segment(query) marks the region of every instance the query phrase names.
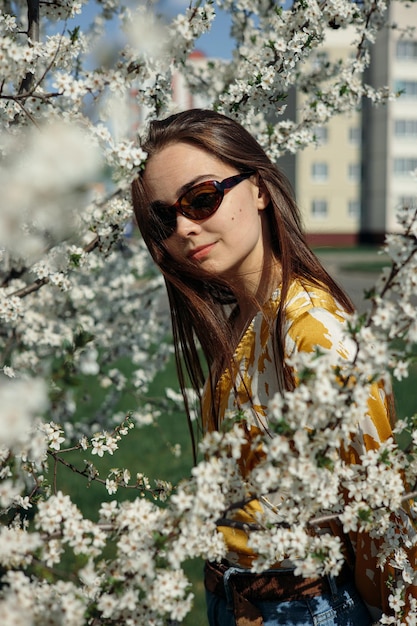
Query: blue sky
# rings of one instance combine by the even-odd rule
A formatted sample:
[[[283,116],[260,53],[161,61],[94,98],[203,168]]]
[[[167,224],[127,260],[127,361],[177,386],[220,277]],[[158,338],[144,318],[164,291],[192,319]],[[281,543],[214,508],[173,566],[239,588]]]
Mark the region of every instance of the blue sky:
[[[207,56],[221,58],[231,58],[231,53],[233,48],[233,44],[230,35],[230,23],[231,25],[230,16],[215,6],[216,15],[210,32],[202,36],[197,44],[197,48],[205,53]],[[168,17],[172,17],[179,13],[184,11],[190,4],[189,0],[160,0],[158,4],[161,11],[165,13]]]
[[[216,16],[213,22],[210,32],[203,35],[198,41],[196,47],[210,57],[230,59],[232,54],[233,46],[233,42],[230,36],[230,31],[231,21],[229,15],[216,7]],[[179,13],[183,13],[190,3],[190,0],[158,0],[157,9],[171,19]],[[97,10],[97,5],[94,0],[90,0],[83,8],[82,15],[77,17],[68,24],[68,28],[72,28],[77,24],[82,24],[88,22]],[[117,37],[117,19],[108,25],[107,32],[109,37]],[[131,6],[137,4],[137,0],[130,0]],[[125,1],[129,4],[129,0]]]

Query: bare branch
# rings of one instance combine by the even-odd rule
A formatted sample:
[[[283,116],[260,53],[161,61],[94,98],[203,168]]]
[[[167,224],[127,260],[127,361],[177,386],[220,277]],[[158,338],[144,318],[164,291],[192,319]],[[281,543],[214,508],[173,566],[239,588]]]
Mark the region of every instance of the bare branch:
[[[32,45],[31,42],[38,42],[40,34],[39,29],[39,0],[27,0],[28,13],[28,30],[27,34],[29,39],[29,45]],[[19,94],[27,94],[31,90],[34,80],[34,74],[28,71],[20,86],[19,90]]]

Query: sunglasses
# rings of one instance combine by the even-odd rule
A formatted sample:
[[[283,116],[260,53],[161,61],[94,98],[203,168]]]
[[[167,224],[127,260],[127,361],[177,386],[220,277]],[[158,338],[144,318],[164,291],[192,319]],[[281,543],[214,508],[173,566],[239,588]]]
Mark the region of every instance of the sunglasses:
[[[174,205],[169,206],[160,202],[156,202],[151,205],[151,211],[155,219],[160,237],[164,239],[168,238],[175,232],[176,226],[176,214],[180,213],[189,219],[195,221],[203,220],[214,214],[220,206],[225,194],[242,181],[247,179],[255,173],[254,170],[229,177],[220,182],[213,180],[206,181],[198,184],[192,187],[180,196]]]

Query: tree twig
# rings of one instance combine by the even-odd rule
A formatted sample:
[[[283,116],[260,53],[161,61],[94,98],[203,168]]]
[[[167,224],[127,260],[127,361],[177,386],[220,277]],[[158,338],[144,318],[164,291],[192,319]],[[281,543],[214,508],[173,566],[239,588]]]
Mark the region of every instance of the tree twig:
[[[32,45],[31,42],[39,42],[39,21],[40,17],[39,12],[39,0],[27,0],[28,29],[27,34],[30,40],[28,45]],[[19,94],[27,94],[31,89],[33,84],[34,78],[33,72],[27,72],[25,77],[22,81],[19,90]]]

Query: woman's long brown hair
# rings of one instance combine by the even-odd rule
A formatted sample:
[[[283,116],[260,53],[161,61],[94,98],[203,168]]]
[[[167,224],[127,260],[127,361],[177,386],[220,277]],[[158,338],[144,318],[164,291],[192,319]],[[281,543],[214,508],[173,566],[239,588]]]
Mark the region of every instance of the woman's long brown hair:
[[[283,326],[285,301],[291,281],[296,277],[326,288],[348,312],[354,311],[350,299],[329,275],[307,244],[302,228],[300,214],[287,178],[271,161],[257,141],[236,121],[210,110],[193,109],[173,115],[164,120],[151,122],[147,138],[141,144],[149,159],[167,145],[180,142],[196,146],[241,172],[255,170],[271,198],[267,210],[273,253],[282,265],[281,297],[275,326],[275,358],[278,377],[285,389],[295,388],[290,370],[285,366]],[[223,365],[232,361],[234,349],[232,321],[224,306],[237,301],[231,286],[207,273],[197,272],[191,265],[180,264],[168,254],[158,233],[158,226],[149,209],[150,202],[141,171],[132,184],[133,205],[138,225],[144,240],[154,260],[164,275],[170,306],[178,376],[184,399],[194,448],[195,438],[185,389],[191,386],[199,397],[209,371],[212,375],[208,378],[214,389],[220,361]],[[213,401],[212,428],[218,428],[218,418]],[[205,363],[201,361],[199,345],[204,356]]]

